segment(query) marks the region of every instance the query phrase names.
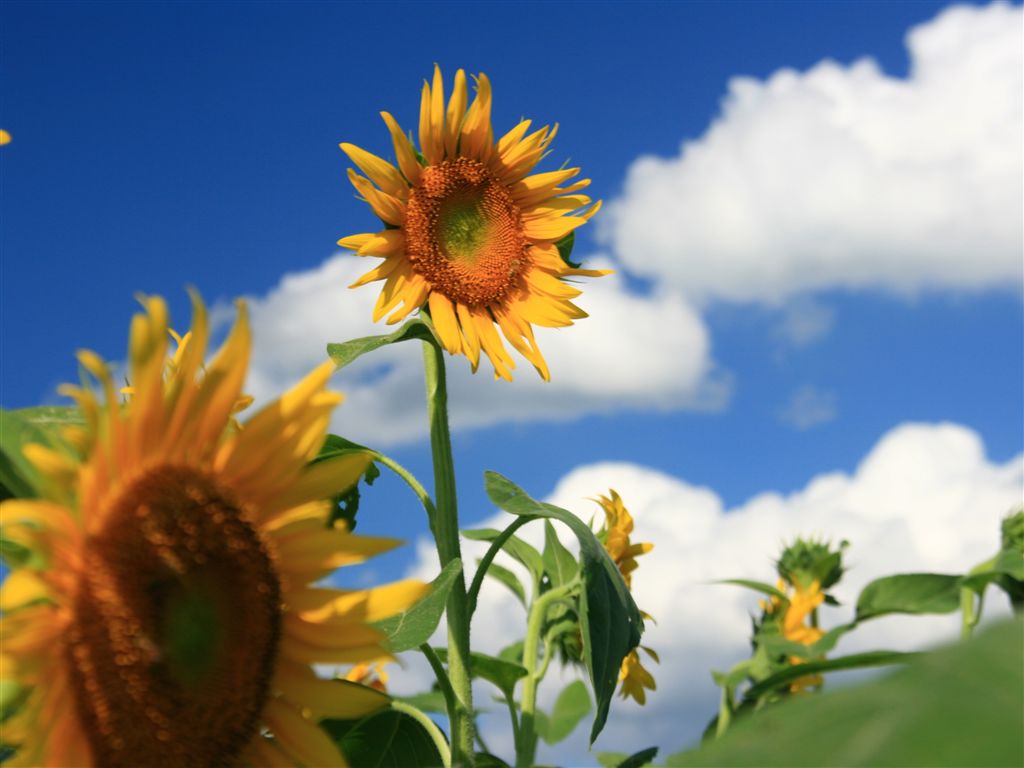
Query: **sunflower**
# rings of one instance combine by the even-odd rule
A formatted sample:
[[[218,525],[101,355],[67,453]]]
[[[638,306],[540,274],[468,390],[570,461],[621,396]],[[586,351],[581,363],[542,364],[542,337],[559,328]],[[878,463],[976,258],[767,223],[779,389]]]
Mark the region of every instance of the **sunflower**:
[[[812,645],[824,636],[825,631],[808,622],[811,615],[823,603],[825,596],[817,580],[813,580],[807,587],[803,587],[798,583],[792,584],[793,594],[788,597],[788,604],[785,611],[780,614],[776,613],[782,602],[776,595],[768,603],[761,601],[767,615],[774,614],[780,618],[782,635],[785,639],[808,646]],[[823,683],[822,675],[808,675],[795,680],[789,688],[793,693]],[[788,659],[791,664],[801,664],[809,659],[804,656],[793,655]],[[787,592],[787,582],[780,578],[776,587],[783,592]]]
[[[630,539],[634,525],[633,519],[616,490],[609,490],[609,496],[600,496],[596,500],[605,512],[604,547],[618,568],[627,587],[631,589],[632,574],[638,566],[636,558],[651,551],[653,543],[632,543]],[[620,670],[620,695],[624,698],[631,697],[642,705],[646,703],[645,689],[656,690],[656,684],[652,675],[642,664],[638,651],[635,647],[623,660]],[[654,650],[644,646],[639,647],[654,661],[659,663],[659,657]],[[640,611],[644,619],[651,619],[650,614]]]
[[[172,366],[167,366],[168,314],[162,299],[146,298],[130,329],[129,368],[133,393],[121,407],[107,366],[94,353],[80,352],[81,365],[101,383],[102,399],[89,386],[65,388],[86,417],[82,455],[30,444],[24,451],[42,477],[39,499],[11,499],[0,505],[3,538],[32,555],[11,572],[1,589],[3,680],[27,691],[19,711],[4,723],[4,742],[18,747],[11,766],[344,765],[343,756],[317,724],[319,717],[354,718],[387,704],[379,691],[317,678],[313,663],[353,663],[386,656],[372,622],[404,609],[424,593],[425,586],[412,580],[356,592],[313,586],[340,566],[359,562],[395,546],[396,540],[358,536],[327,524],[329,495],[356,482],[367,466],[367,457],[351,456],[309,465],[323,441],[330,414],[342,397],[324,389],[334,366],[325,363],[240,428],[230,426],[250,357],[250,333],[244,304],[224,346],[203,371],[208,332],[206,309],[195,297],[192,333]]]
[[[385,259],[351,286],[385,281],[372,316],[375,322],[388,314],[387,323],[397,323],[415,310],[427,307],[439,339],[449,354],[466,354],[475,372],[483,349],[498,376],[510,380],[514,363],[494,327],[530,362],[545,380],[551,379],[531,326],[561,327],[587,315],[570,301],[582,292],[565,282],[565,278],[607,275],[607,270],[581,270],[562,259],[557,244],[590,218],[601,206],[578,192],[590,184],[588,179],[574,180],[578,167],[530,175],[547,151],[558,129],[545,126],[528,134],[532,121],[523,120],[495,143],[491,123],[491,85],[485,74],[477,76],[475,100],[469,107],[465,71],[459,70],[446,108],[440,68],[435,66],[432,86],[424,82],[419,121],[419,152],[389,113],[381,112],[393,142],[398,167],[347,142],[339,145],[365,176],[349,170],[351,183],[385,225],[382,231],[344,237],[338,244],[361,255]]]

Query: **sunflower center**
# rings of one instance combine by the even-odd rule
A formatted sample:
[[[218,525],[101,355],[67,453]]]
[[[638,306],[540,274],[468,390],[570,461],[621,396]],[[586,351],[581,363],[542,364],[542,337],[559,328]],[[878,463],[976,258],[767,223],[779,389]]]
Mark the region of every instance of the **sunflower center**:
[[[191,468],[165,466],[153,469],[131,485],[114,501],[103,528],[91,533],[84,554],[83,577],[72,607],[73,619],[66,639],[73,695],[97,764],[107,766],[218,766],[234,764],[259,728],[260,716],[269,691],[281,629],[280,584],[262,540],[235,501],[206,476]]]
[[[505,186],[496,181],[481,162],[462,157],[424,168],[419,185],[411,190],[404,226],[407,254],[413,269],[450,300],[471,307],[485,306],[501,300],[516,283],[526,264],[526,240],[523,234],[520,210]]]

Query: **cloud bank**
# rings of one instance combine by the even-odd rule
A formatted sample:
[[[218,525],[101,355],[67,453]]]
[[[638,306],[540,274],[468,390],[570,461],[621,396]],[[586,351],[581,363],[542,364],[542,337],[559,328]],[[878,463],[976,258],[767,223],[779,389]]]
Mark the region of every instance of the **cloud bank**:
[[[553,381],[546,385],[527,362],[519,360],[514,383],[493,380],[485,360],[474,377],[465,358],[452,358],[448,367],[451,424],[454,429],[536,420],[564,421],[599,412],[635,409],[722,408],[730,393],[730,379],[714,366],[708,332],[700,315],[678,295],[663,290],[642,296],[629,291],[622,277],[613,275],[589,282],[577,303],[592,315],[568,329],[536,329],[538,342],[550,365]],[[385,333],[393,329],[369,322],[378,292],[372,287],[352,291],[346,287],[367,269],[368,263],[350,255],[336,255],[316,269],[287,275],[266,296],[249,298],[255,342],[247,390],[264,402],[284,390],[325,358],[325,343]],[[346,404],[337,411],[334,429],[352,439],[380,446],[416,440],[425,435],[426,424],[420,344],[404,343],[380,350],[342,370],[335,385],[347,394]],[[587,265],[607,265],[604,259],[594,258]],[[231,313],[223,306],[216,313],[220,319]]]
[[[803,488],[787,495],[767,490],[735,508],[726,508],[716,492],[648,468],[626,463],[605,463],[581,466],[564,477],[546,499],[588,520],[600,510],[588,499],[613,487],[619,491],[635,519],[635,540],[656,542],[654,550],[642,558],[633,579],[636,602],[658,621],[645,632],[644,643],[658,650],[662,663],[653,670],[659,685],[644,708],[616,699],[606,731],[595,749],[624,752],[658,744],[666,755],[694,741],[717,708],[717,693],[708,671],[727,669],[748,654],[749,613],[757,610],[757,597],[736,587],[710,584],[715,580],[734,577],[772,581],[780,543],[802,534],[852,542],[845,559],[848,571],[834,592],[844,606],[823,609],[823,624],[829,627],[850,619],[857,594],[869,580],[892,573],[913,571],[964,572],[998,550],[1000,518],[1020,504],[1024,493],[1024,454],[1002,464],[988,460],[978,434],[955,424],[907,423],[890,430],[870,450],[852,473],[830,472],[811,478]],[[957,616],[887,617],[864,625],[839,643],[838,655],[874,648],[911,649],[954,638],[958,630]],[[474,648],[493,653],[523,635],[524,610],[502,586],[487,584],[474,623]],[[538,755],[540,762],[595,765],[585,746],[585,727],[566,744]],[[408,672],[394,675],[395,685],[406,692],[430,684],[430,672],[412,661]],[[420,542],[414,575],[430,579],[437,573],[436,556],[427,542]],[[506,721],[498,714],[485,727],[488,740],[510,751]],[[560,688],[555,680],[546,680],[541,690],[541,707],[549,706]],[[521,530],[523,537],[542,547],[542,527],[533,524]],[[1006,613],[1005,601],[993,593],[985,605],[989,614]],[[464,562],[472,563],[484,549],[471,541],[464,546]],[[478,525],[504,528],[511,520],[508,515],[498,514]],[[479,693],[488,701],[491,692],[483,687]]]
[[[978,290],[1004,286],[1019,290],[1022,277],[1022,91],[1024,84],[1024,48],[1021,41],[1023,9],[1000,3],[984,7],[954,7],[907,33],[910,73],[906,79],[887,76],[873,59],[864,58],[848,66],[825,60],[805,72],[782,68],[764,81],[742,76],[731,79],[720,115],[701,138],[684,143],[677,158],[641,157],[630,166],[622,196],[605,213],[605,236],[627,268],[671,284],[691,298],[777,303],[801,293],[830,288],[875,288],[907,294],[927,289]]]

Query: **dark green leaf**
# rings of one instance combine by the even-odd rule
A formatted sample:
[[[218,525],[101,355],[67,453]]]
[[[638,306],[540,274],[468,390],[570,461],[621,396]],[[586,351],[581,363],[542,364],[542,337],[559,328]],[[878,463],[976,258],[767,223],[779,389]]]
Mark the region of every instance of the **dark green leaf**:
[[[349,764],[361,768],[437,768],[443,765],[441,756],[431,737],[421,724],[407,714],[392,710],[385,710],[356,721],[324,720],[321,724],[339,746]]]
[[[659,747],[651,747],[635,753],[618,764],[615,768],[641,768],[651,764],[653,760],[657,755]]]
[[[920,654],[891,651],[873,651],[848,656],[814,661],[788,666],[755,684],[744,693],[745,698],[753,700],[778,689],[804,676],[832,671],[878,667],[907,662]]]
[[[35,488],[39,481],[38,473],[22,452],[22,446],[31,443],[49,445],[50,441],[47,433],[37,425],[30,421],[22,411],[11,411],[0,409],[0,482],[10,496],[21,498],[31,498],[38,495]]]
[[[511,571],[492,561],[487,570],[486,575],[497,580],[504,585],[514,593],[522,604],[526,607],[526,596],[525,589],[516,575]]]
[[[415,604],[401,614],[377,622],[373,625],[385,635],[385,645],[391,652],[398,652],[414,649],[427,642],[439,623],[445,608],[448,595],[456,580],[461,577],[461,561],[456,558],[449,562],[441,572],[431,583],[429,592]]]
[[[361,356],[382,346],[412,339],[428,339],[432,338],[432,332],[423,318],[418,317],[408,321],[392,334],[365,337],[341,343],[328,343],[326,352],[339,368],[346,366]]]
[[[962,577],[955,575],[924,573],[913,573],[889,576],[874,580],[862,590],[857,600],[856,617],[860,621],[891,613],[925,614],[934,613],[948,613],[958,610],[960,606],[960,593]]]
[[[31,692],[31,688],[24,686],[13,680],[0,680],[0,722],[5,721],[17,711],[27,696]]]
[[[562,545],[550,520],[545,520],[545,544],[542,556],[546,573],[552,585],[557,587],[571,582],[577,575],[579,567],[575,557]]]
[[[544,563],[541,555],[534,547],[514,535],[507,539],[502,547],[504,551],[527,568],[534,580],[539,584],[544,570]],[[500,535],[501,531],[493,529],[462,530],[462,535],[471,540],[492,541]]]
[[[318,454],[311,463],[317,463],[350,454],[357,453],[371,454],[376,453],[371,449],[334,434],[328,434]]]
[[[560,742],[569,736],[579,723],[591,711],[591,701],[585,684],[578,679],[562,690],[555,702],[550,715],[538,711],[535,725],[537,733],[547,744],[552,745]]]
[[[512,701],[512,694],[517,681],[527,674],[527,670],[519,664],[477,652],[470,652],[470,670],[472,676],[491,682],[502,691],[508,699]],[[447,649],[438,648],[434,650],[441,660],[447,662]]]
[[[883,766],[958,766],[975,768],[1024,765],[1024,742],[1021,738],[1021,724],[1024,720],[1024,655],[1024,625],[1017,619],[990,628],[970,641],[919,656],[904,669],[865,684],[812,696],[791,697],[736,721],[725,737],[694,751],[671,755],[665,760],[668,766],[796,768]]]
[[[582,264],[572,261],[570,257],[574,247],[575,237],[575,230],[571,231],[555,244],[560,256],[567,265],[572,268],[579,268]]]
[[[616,566],[588,526],[572,513],[549,504],[537,502],[509,480],[494,472],[486,472],[485,479],[486,492],[493,503],[512,514],[540,516],[561,521],[569,527],[579,539],[584,587],[580,601],[580,621],[584,642],[584,657],[594,690],[597,708],[590,736],[591,744],[603,729],[623,658],[638,645],[643,628],[642,618]]]

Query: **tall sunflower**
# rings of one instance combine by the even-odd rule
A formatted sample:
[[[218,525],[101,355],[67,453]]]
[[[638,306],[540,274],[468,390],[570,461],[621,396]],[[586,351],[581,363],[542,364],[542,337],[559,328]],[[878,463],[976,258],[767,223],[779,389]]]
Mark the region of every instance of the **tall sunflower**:
[[[556,244],[589,219],[601,207],[579,192],[591,183],[587,179],[570,181],[580,173],[578,167],[530,175],[547,151],[558,129],[545,126],[528,134],[532,121],[523,120],[495,143],[491,121],[491,85],[484,73],[476,78],[476,97],[469,107],[465,71],[456,72],[453,90],[446,108],[441,70],[435,65],[432,86],[424,82],[419,119],[419,152],[389,113],[381,112],[393,142],[398,167],[347,142],[340,145],[365,177],[350,169],[349,180],[386,226],[381,231],[344,237],[338,244],[362,255],[385,259],[351,287],[381,280],[385,282],[373,313],[374,322],[389,314],[387,323],[397,323],[413,311],[427,306],[440,340],[450,354],[466,354],[475,372],[483,349],[500,377],[510,380],[514,362],[495,329],[495,323],[507,340],[549,381],[549,370],[534,338],[532,326],[561,327],[587,315],[570,301],[582,292],[565,282],[565,278],[606,275],[606,270],[583,270],[562,259]]]
[[[653,543],[643,542],[633,543],[630,538],[634,527],[633,519],[618,493],[612,489],[607,496],[599,496],[597,501],[605,513],[604,547],[619,570],[627,587],[632,589],[632,574],[638,566],[636,558],[653,550]],[[624,698],[630,697],[642,705],[646,702],[646,689],[656,690],[656,683],[652,674],[643,666],[638,651],[635,647],[624,659],[620,671],[620,695]],[[654,662],[659,662],[659,657],[654,650],[645,646],[639,646]],[[646,612],[640,611],[644,619],[652,619]]]
[[[202,367],[208,337],[207,312],[196,297],[191,335],[172,365],[167,367],[168,312],[162,299],[147,298],[131,326],[129,357],[133,393],[121,407],[108,369],[95,353],[80,352],[80,363],[101,383],[102,399],[87,386],[64,389],[78,402],[88,424],[75,443],[84,448],[80,456],[36,445],[25,449],[43,479],[40,499],[7,500],[0,507],[3,535],[34,554],[8,576],[1,589],[3,678],[29,691],[17,714],[2,725],[4,741],[18,746],[11,766],[59,766],[344,765],[343,757],[317,724],[318,717],[357,717],[387,702],[371,689],[318,679],[313,663],[353,663],[386,656],[371,622],[404,609],[425,591],[421,582],[407,581],[357,592],[313,586],[339,566],[357,563],[397,545],[396,540],[358,536],[326,524],[329,495],[356,482],[367,465],[366,457],[352,456],[308,466],[324,439],[330,413],[342,397],[325,389],[333,365],[325,363],[240,428],[231,427],[250,353],[250,332],[244,305],[228,339],[207,368]]]

